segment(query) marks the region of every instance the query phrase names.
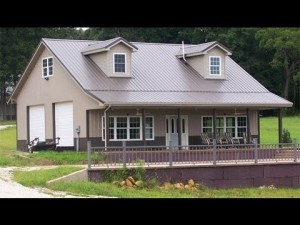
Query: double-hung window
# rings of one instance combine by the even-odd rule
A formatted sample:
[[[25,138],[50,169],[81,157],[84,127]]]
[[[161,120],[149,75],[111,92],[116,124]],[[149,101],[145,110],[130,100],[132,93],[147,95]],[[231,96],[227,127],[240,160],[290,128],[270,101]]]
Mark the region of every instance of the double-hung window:
[[[210,56],[209,59],[209,69],[210,75],[221,75],[221,57],[217,56]]]
[[[47,58],[43,58],[42,61],[42,76],[44,77],[53,76],[53,57],[49,57]]]

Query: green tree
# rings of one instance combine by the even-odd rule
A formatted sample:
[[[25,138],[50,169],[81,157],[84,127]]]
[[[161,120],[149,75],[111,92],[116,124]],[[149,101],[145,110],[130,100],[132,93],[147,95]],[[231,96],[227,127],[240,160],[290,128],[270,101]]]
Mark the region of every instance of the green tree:
[[[256,34],[256,38],[260,41],[259,46],[263,49],[270,52],[273,56],[271,63],[270,61],[272,67],[278,71],[281,75],[281,81],[283,84],[281,88],[282,92],[281,94],[285,99],[289,99],[290,85],[293,81],[292,77],[300,70],[300,28],[267,28],[259,30]]]

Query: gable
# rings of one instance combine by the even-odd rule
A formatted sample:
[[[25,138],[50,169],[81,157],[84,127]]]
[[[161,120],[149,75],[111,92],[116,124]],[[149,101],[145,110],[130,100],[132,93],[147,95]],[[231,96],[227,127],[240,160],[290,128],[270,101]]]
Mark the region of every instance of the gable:
[[[46,48],[43,48],[43,51],[38,55],[36,55],[36,59],[34,60],[34,64],[30,65],[32,71],[27,71],[27,78],[25,83],[24,81],[16,98],[16,103],[24,105],[35,105],[42,104],[45,102],[58,102],[69,101],[73,99],[84,102],[83,104],[91,108],[95,108],[99,107],[99,103],[94,100],[89,96],[82,91],[80,87],[72,78],[53,53]],[[43,78],[42,73],[42,60],[49,57],[53,57],[53,75],[47,80]]]
[[[98,67],[104,72],[107,77],[131,77],[132,72],[131,68],[132,62],[131,64],[132,58],[132,54],[133,50],[123,43],[119,43],[111,47],[109,51],[104,51],[93,54],[84,57],[88,57],[93,60]],[[115,74],[113,70],[114,66],[114,54],[116,54],[117,53],[126,54],[126,74],[124,75],[119,75]]]
[[[198,55],[191,57],[187,57],[186,59],[187,63],[191,66],[202,76],[206,79],[226,79],[227,72],[226,69],[226,59],[227,53],[218,47],[214,47],[209,50],[206,54]],[[209,62],[210,57],[216,57],[220,57],[221,65],[221,75],[219,76],[211,76],[209,71],[210,67],[210,60]]]

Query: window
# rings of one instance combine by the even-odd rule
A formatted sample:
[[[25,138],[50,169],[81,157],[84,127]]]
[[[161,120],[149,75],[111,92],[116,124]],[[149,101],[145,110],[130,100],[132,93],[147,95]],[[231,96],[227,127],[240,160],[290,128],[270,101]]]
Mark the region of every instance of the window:
[[[145,139],[148,140],[153,140],[154,138],[153,129],[154,131],[153,122],[153,117],[146,117],[145,120]]]
[[[114,53],[114,73],[126,73],[126,54],[124,53]]]
[[[142,140],[142,128],[141,117],[131,116],[120,116],[118,117],[109,117],[109,140]],[[145,139],[148,140],[153,140],[154,138],[154,128],[153,117],[145,117]],[[102,139],[104,142],[105,138],[105,117],[102,117]]]
[[[221,57],[215,56],[210,56],[209,59],[210,71],[210,75],[221,75]]]
[[[53,76],[53,57],[48,57],[50,58],[46,58],[42,59],[42,71],[43,77]]]
[[[223,135],[225,131],[227,132],[231,132],[233,138],[234,137],[243,137],[243,132],[246,132],[247,128],[247,117],[245,116],[235,116],[237,117],[231,116],[217,116],[216,119],[216,131],[219,135]],[[209,137],[212,137],[213,129],[213,125],[212,116],[205,116],[203,117],[202,118],[202,132],[208,133]]]

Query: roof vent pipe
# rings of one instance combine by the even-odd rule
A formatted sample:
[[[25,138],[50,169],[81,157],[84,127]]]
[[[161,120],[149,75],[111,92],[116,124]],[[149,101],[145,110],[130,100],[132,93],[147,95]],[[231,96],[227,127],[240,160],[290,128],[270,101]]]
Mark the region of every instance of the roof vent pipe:
[[[184,48],[184,41],[182,41],[182,49],[183,59],[185,62],[186,63],[185,55]]]

